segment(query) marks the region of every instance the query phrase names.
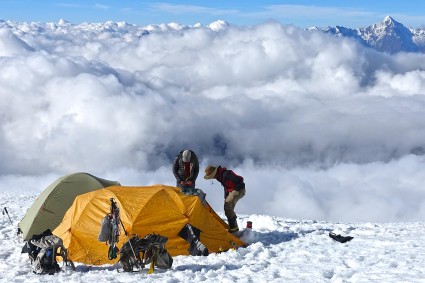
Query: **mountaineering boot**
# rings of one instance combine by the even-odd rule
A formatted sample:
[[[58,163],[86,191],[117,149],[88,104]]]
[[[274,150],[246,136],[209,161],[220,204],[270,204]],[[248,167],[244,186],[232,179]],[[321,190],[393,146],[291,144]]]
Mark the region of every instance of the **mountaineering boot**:
[[[228,220],[229,222],[229,227],[228,231],[231,233],[239,231],[239,228],[237,224],[237,218],[235,217],[233,218],[232,218]]]
[[[233,233],[239,231],[239,229],[237,225],[233,227],[231,227],[227,230],[231,233]]]

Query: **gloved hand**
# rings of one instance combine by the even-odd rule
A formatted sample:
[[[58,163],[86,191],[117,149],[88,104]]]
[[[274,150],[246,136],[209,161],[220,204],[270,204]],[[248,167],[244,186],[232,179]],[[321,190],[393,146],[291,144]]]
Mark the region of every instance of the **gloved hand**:
[[[235,185],[235,190],[238,191],[244,189],[245,189],[245,183],[243,182],[241,183],[236,186]]]
[[[188,182],[182,181],[179,183],[183,186],[190,186],[190,188],[193,184],[192,181],[186,181]]]

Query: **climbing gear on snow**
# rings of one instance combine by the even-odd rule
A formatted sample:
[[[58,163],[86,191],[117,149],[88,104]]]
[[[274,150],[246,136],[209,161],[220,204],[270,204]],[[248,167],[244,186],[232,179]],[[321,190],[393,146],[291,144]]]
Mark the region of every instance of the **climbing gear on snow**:
[[[61,270],[57,262],[57,257],[62,257],[63,261],[66,266],[70,266],[75,271],[75,267],[72,261],[68,259],[68,254],[67,250],[63,245],[62,239],[52,234],[51,230],[48,229],[41,234],[34,235],[31,239],[27,241],[22,249],[21,253],[28,253],[32,266],[34,274],[53,274]]]
[[[120,262],[125,272],[132,272],[135,268],[140,270],[150,263],[149,274],[154,272],[155,266],[161,269],[170,269],[173,263],[173,259],[164,246],[168,240],[167,237],[156,234],[149,234],[141,238],[135,235],[126,242],[119,251],[120,255]]]

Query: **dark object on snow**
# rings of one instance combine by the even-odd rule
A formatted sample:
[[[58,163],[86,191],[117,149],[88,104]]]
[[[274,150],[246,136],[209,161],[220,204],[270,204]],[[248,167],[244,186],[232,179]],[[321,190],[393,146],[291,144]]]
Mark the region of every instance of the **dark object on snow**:
[[[190,224],[186,224],[181,230],[178,235],[185,240],[190,244],[190,246],[188,250],[189,254],[193,256],[208,256],[209,252],[205,245],[200,241],[200,229],[199,229],[195,227]]]
[[[352,240],[354,238],[350,236],[341,236],[340,234],[336,234],[332,232],[330,232],[329,234],[329,238],[330,237],[336,241],[341,242],[339,243],[344,243]]]
[[[128,272],[132,272],[134,268],[143,269],[146,265],[151,263],[151,267],[152,273],[155,266],[161,269],[170,269],[172,266],[173,260],[171,256],[165,248],[165,245],[168,240],[167,237],[156,234],[149,234],[144,237],[140,238],[136,235],[129,239],[122,247],[120,251],[120,262],[124,270]]]
[[[21,253],[28,253],[32,266],[34,274],[53,274],[61,270],[57,262],[57,257],[62,257],[65,264],[71,266],[74,271],[75,267],[72,261],[67,259],[68,254],[66,250],[63,245],[62,239],[52,234],[50,229],[46,229],[42,234],[35,235],[27,241],[22,249]]]

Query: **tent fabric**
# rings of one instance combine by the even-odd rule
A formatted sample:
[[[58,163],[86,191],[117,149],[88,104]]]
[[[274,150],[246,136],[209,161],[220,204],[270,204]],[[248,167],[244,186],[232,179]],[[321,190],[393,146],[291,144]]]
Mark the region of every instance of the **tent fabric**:
[[[53,231],[61,222],[65,213],[72,204],[76,196],[82,194],[95,190],[114,185],[119,185],[120,183],[116,181],[111,181],[97,177],[88,173],[79,172],[60,177],[46,188],[37,198],[18,225],[22,232],[24,240],[29,240],[33,235],[40,234],[46,230],[49,229]]]
[[[108,260],[108,244],[97,241],[102,219],[110,212],[110,199],[114,198],[120,210],[120,217],[128,236],[126,236],[121,225],[121,233],[117,245],[120,249],[132,234],[142,237],[148,234],[157,234],[168,237],[166,248],[171,256],[182,255],[188,255],[189,243],[177,235],[187,223],[201,230],[200,241],[212,252],[216,252],[246,245],[241,240],[227,231],[228,226],[214,211],[207,202],[205,207],[198,196],[182,194],[179,188],[162,185],[152,185],[154,186],[135,187],[113,186],[81,195],[76,197],[75,201],[66,213],[61,224],[52,232],[63,239],[64,245],[68,250],[68,258],[73,261],[91,265],[113,264],[119,260]]]

